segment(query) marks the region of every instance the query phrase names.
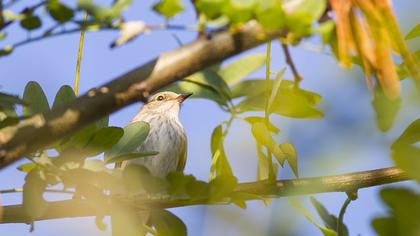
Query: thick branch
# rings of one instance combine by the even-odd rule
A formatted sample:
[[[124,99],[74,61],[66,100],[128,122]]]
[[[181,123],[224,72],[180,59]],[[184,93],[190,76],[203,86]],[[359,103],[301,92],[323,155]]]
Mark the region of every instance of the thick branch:
[[[254,22],[250,22],[239,33],[233,34],[227,31],[215,33],[212,37],[202,37],[189,44],[171,52],[165,53],[150,62],[131,71],[96,89],[92,90],[68,105],[54,109],[50,112],[37,115],[31,119],[24,122],[15,127],[10,127],[0,132],[0,168],[5,166],[17,160],[24,155],[64,137],[107,115],[139,100],[143,100],[151,93],[171,83],[201,70],[217,62],[264,43],[267,39],[279,37],[283,32],[275,32],[266,34],[260,26]],[[261,35],[267,35],[262,39]]]
[[[256,182],[242,183],[238,185],[234,192],[248,193],[249,198],[245,200],[255,200],[264,197],[274,198],[290,196],[330,192],[348,192],[363,188],[404,181],[409,179],[404,171],[394,167],[332,176],[302,178],[298,179],[280,180],[273,183],[269,183],[264,181]],[[43,220],[74,217],[93,216],[99,211],[85,200],[66,200],[47,203],[48,207],[43,216],[39,217],[36,221]],[[192,201],[188,199],[166,200],[162,199],[156,200],[152,200],[143,198],[127,199],[118,199],[138,209],[153,208],[169,208],[203,204],[226,204],[226,201],[212,202],[207,198],[200,199]],[[3,206],[3,218],[0,223],[28,223],[28,217],[22,205]],[[100,209],[108,214],[110,205]]]

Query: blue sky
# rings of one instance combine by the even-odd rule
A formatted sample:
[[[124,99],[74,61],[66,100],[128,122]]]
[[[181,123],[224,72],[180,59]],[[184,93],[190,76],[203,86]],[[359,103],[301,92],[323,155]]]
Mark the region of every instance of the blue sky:
[[[412,120],[420,116],[420,110],[416,108],[414,92],[411,81],[407,80],[403,82],[403,109],[390,132],[384,134],[376,130],[370,95],[366,87],[360,68],[345,71],[338,66],[336,60],[329,55],[315,51],[311,46],[317,43],[316,39],[290,50],[295,62],[303,77],[302,87],[324,96],[320,107],[326,117],[321,120],[302,120],[273,116],[272,121],[283,131],[276,137],[279,142],[287,140],[296,146],[299,157],[299,168],[302,176],[328,175],[391,166],[388,146]],[[276,235],[279,231],[286,235],[321,235],[320,231],[292,209],[285,198],[272,201],[268,208],[260,202],[250,202],[246,211],[233,206],[199,206],[178,208],[173,210],[188,225],[189,235]],[[0,58],[0,83],[2,91],[22,95],[26,82],[33,80],[38,81],[44,89],[50,102],[61,85],[66,84],[73,85],[79,34],[72,34],[31,44],[17,49],[11,56]],[[156,31],[122,47],[112,50],[108,46],[117,36],[117,32],[90,32],[86,34],[81,72],[80,93],[106,82],[127,71],[148,61],[163,52],[177,48],[178,44],[171,34],[175,33],[186,44],[196,37],[194,32]],[[185,127],[189,140],[187,165],[185,172],[193,174],[198,178],[207,180],[210,166],[210,136],[214,127],[229,116],[211,101],[198,99],[187,101],[181,110],[181,120]],[[226,142],[226,151],[235,173],[242,182],[255,180],[256,168],[256,156],[255,147],[248,125],[239,121],[234,124]],[[105,233],[97,229],[92,218],[54,220],[35,223],[35,232],[29,233],[29,226],[22,224],[0,225],[0,235],[57,235],[110,235],[109,227]],[[386,212],[378,198],[378,191],[381,187],[359,190],[359,199],[351,204],[345,216],[345,221],[352,235],[375,235],[370,226],[371,218]],[[401,0],[393,2],[404,33],[419,22],[420,1]],[[160,23],[164,20],[150,10],[151,1],[134,1],[133,6],[124,14],[127,20],[143,20],[149,23]],[[23,186],[24,175],[16,170],[16,166],[25,162],[24,160],[0,171],[0,190]],[[328,193],[315,195],[332,213],[337,214],[345,198],[345,193]],[[116,126],[125,126],[138,111],[141,104],[137,103],[111,115],[110,124]],[[280,70],[285,64],[281,48],[275,43],[272,49],[272,70]],[[16,27],[11,27],[7,32],[10,38],[0,42],[0,47],[27,36]],[[187,10],[172,21],[177,24],[192,24],[195,20],[189,4]],[[0,195],[0,202],[5,205],[21,203],[20,194]],[[280,178],[292,178],[290,168],[280,169]],[[265,52],[264,45],[245,53]],[[254,77],[264,77],[263,69],[255,72]],[[409,47],[413,50],[419,47],[410,41]],[[414,184],[405,183],[394,186],[407,185],[418,189]],[[285,77],[292,78],[289,69]],[[303,196],[302,201],[307,203],[307,198]]]

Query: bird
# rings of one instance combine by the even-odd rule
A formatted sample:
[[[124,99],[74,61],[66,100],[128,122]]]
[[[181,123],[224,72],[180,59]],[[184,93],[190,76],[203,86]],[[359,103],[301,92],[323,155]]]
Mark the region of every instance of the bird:
[[[158,177],[165,178],[170,172],[177,171],[183,171],[185,167],[187,155],[187,139],[184,127],[179,119],[179,115],[181,104],[193,93],[183,94],[178,94],[174,92],[166,91],[153,94],[130,122],[137,122],[142,121],[148,123],[150,128],[148,135],[142,144],[137,147],[136,152],[142,153],[145,152],[156,151],[157,155],[123,161],[115,164],[115,168],[119,168],[123,169],[131,164],[142,165],[148,169],[151,174]],[[146,211],[139,211],[136,215],[135,219],[131,218],[122,217],[115,212],[111,214],[112,229],[113,235],[147,235],[147,230],[143,227],[147,225],[150,218],[150,212]],[[138,225],[143,225],[135,231],[131,231],[133,227],[126,227],[128,223]]]
[[[142,165],[148,169],[151,174],[158,177],[165,178],[168,173],[175,171],[183,171],[185,167],[187,155],[187,139],[184,127],[179,119],[179,115],[181,104],[193,93],[183,94],[179,94],[169,91],[164,91],[152,95],[136,115],[131,122],[135,122],[142,121],[148,123],[150,127],[149,133],[145,140],[136,150],[136,152],[144,152],[157,151],[156,155],[148,157],[139,158],[122,162],[123,163],[116,163],[116,167],[123,168],[129,164],[133,164]]]

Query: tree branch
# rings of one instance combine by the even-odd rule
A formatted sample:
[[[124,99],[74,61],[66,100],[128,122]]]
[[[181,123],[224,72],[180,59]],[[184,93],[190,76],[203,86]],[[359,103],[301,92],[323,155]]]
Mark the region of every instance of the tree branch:
[[[331,176],[315,177],[296,179],[282,180],[272,183],[265,181],[242,183],[238,184],[234,192],[247,193],[248,198],[245,200],[257,200],[263,198],[274,198],[330,192],[348,192],[363,188],[404,181],[409,179],[405,172],[395,167],[386,168]],[[65,200],[61,201],[49,202],[44,215],[36,219],[36,221],[53,219],[88,216],[95,216],[98,211],[92,204],[85,200]],[[158,199],[157,200],[147,199],[143,197],[127,198],[118,197],[117,200],[121,201],[135,208],[141,209],[154,208],[170,208],[195,205],[204,204],[230,204],[227,200],[212,202],[207,198],[192,200],[185,198],[172,200]],[[3,207],[3,218],[0,223],[28,223],[29,219],[24,209],[23,205],[10,205]],[[109,215],[110,204],[100,210]]]
[[[267,33],[255,22],[249,22],[242,31],[235,34],[225,31],[216,33],[211,37],[202,37],[189,44],[171,52],[164,53],[159,57],[117,78],[110,82],[90,91],[69,104],[52,110],[44,114],[39,114],[13,127],[8,127],[0,132],[0,168],[14,162],[24,155],[71,134],[106,115],[116,111],[139,100],[144,100],[148,95],[169,84],[201,70],[209,66],[246,50],[257,46],[269,39],[279,37],[286,32],[282,31]]]

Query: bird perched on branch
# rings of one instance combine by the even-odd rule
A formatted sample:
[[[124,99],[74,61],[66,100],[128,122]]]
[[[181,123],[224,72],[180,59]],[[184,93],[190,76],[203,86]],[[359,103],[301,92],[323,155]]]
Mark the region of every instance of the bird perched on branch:
[[[138,147],[136,151],[141,152],[158,151],[157,155],[149,157],[135,159],[121,163],[117,163],[116,167],[123,167],[128,164],[139,164],[144,166],[150,171],[152,175],[164,178],[169,173],[173,171],[181,171],[185,168],[186,158],[187,138],[183,127],[179,120],[179,113],[181,104],[192,94],[180,94],[168,92],[160,92],[152,96],[144,105],[131,122],[146,121],[150,126],[150,131],[145,141]]]

